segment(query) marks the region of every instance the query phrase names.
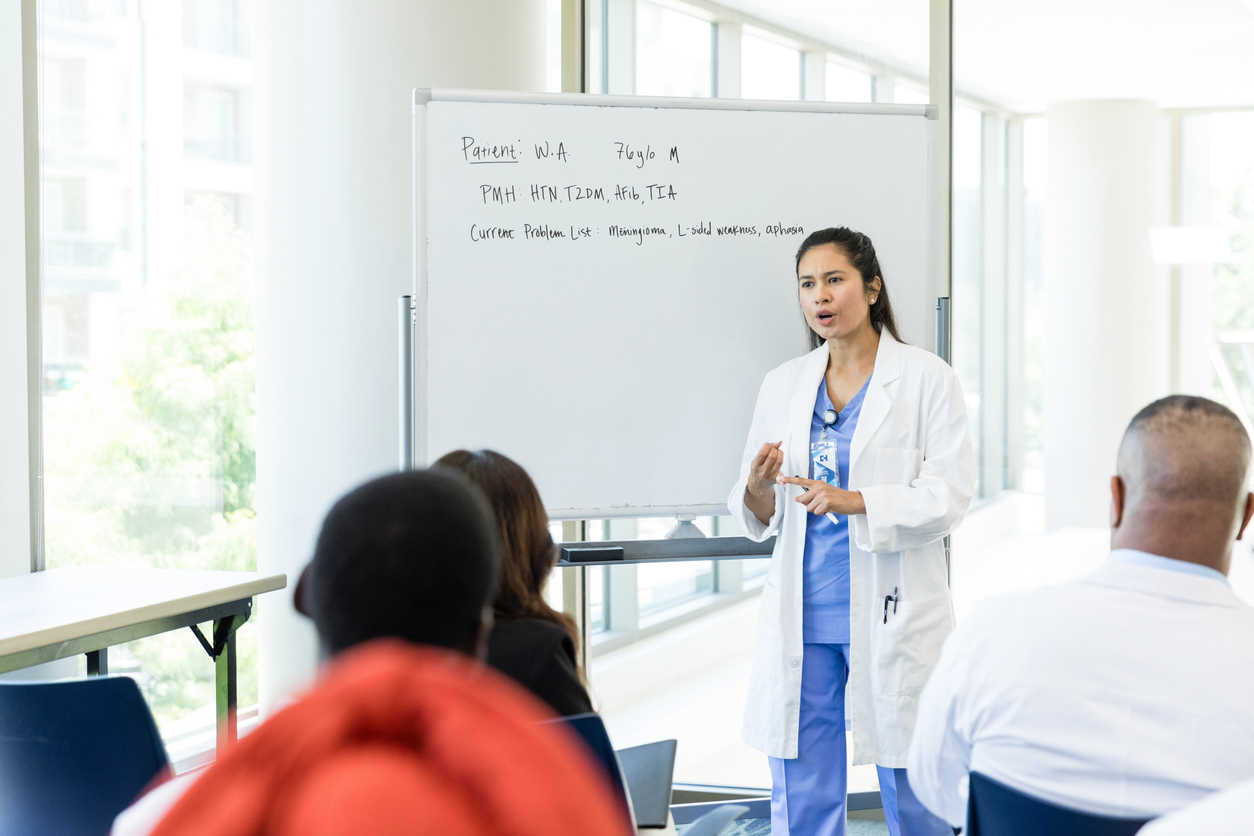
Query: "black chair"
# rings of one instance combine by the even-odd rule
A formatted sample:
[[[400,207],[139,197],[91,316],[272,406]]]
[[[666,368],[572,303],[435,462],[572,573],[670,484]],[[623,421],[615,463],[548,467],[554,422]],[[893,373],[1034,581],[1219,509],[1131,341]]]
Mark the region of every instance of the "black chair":
[[[979,773],[972,772],[969,777],[968,823],[963,836],[1095,836],[1133,836],[1150,820],[1110,817],[1080,812],[1029,796]]]
[[[65,682],[0,684],[0,836],[46,836],[50,834],[80,834],[84,836],[107,836],[114,820],[169,763],[156,725],[135,681],[125,677],[93,677]]]

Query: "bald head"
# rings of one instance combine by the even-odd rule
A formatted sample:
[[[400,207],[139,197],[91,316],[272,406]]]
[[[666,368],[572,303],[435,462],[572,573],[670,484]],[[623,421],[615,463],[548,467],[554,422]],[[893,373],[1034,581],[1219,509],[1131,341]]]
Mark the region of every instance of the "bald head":
[[[1249,502],[1247,483],[1251,462],[1251,440],[1240,420],[1231,410],[1206,398],[1176,395],[1157,400],[1136,414],[1125,433],[1118,454],[1114,522],[1116,547],[1138,548],[1157,554],[1211,565],[1220,558],[1225,572],[1233,538],[1246,521]],[[1118,542],[1121,537],[1138,541],[1139,545]],[[1168,553],[1173,549],[1192,556]]]

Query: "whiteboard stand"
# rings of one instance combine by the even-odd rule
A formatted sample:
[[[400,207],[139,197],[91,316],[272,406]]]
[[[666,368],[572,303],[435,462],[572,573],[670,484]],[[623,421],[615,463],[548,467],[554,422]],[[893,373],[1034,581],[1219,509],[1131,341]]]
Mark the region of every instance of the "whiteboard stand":
[[[704,538],[705,534],[694,524],[696,514],[678,514],[676,523],[664,536],[666,540]]]
[[[415,318],[414,297],[402,294],[399,298],[399,327],[398,340],[399,360],[398,364],[400,401],[399,408],[399,469],[403,471],[416,468],[415,441],[414,341],[415,335]]]

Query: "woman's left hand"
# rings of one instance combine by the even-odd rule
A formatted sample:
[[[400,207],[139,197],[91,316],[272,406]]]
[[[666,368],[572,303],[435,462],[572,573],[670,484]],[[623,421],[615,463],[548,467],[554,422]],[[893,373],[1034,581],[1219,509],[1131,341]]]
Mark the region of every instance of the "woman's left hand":
[[[808,512],[818,515],[831,513],[843,516],[865,514],[866,508],[861,492],[840,489],[825,482],[797,477],[778,476],[776,480],[782,484],[793,484],[802,487],[805,492],[794,500],[805,506]]]

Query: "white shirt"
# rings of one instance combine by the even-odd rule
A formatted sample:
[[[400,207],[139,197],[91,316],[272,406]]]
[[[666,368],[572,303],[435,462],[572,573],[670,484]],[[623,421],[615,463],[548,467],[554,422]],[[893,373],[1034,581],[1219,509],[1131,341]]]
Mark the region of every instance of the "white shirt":
[[[1037,798],[1076,810],[1117,817],[1149,818],[1171,811],[1254,775],[1254,609],[1239,600],[1222,577],[1194,565],[1119,549],[1104,566],[1085,578],[1054,587],[995,597],[981,603],[950,637],[922,696],[908,767],[912,789],[927,807],[956,826],[965,825],[968,772],[978,772]]]
[[[176,777],[156,787],[141,797],[116,817],[111,832],[111,836],[146,836],[153,831],[167,813],[182,797],[204,770],[200,770]]]
[[[1250,780],[1209,796],[1202,800],[1154,821],[1138,832],[1138,836],[1247,836],[1254,831],[1254,780]]]
[[[875,365],[850,445],[849,488],[861,492],[867,513],[849,517],[850,605],[850,673],[847,687],[853,763],[905,767],[919,695],[954,621],[942,541],[964,518],[975,485],[975,462],[962,391],[953,370],[933,353],[899,343],[886,332],[880,334]],[[775,513],[765,526],[743,503],[750,463],[764,442],[782,442],[785,475],[808,474],[810,425],[816,391],[828,365],[829,349],[822,346],[771,371],[762,384],[747,440],[740,477],[729,496],[729,510],[747,537],[759,541],[778,534],[762,595],[742,735],[750,745],[777,758],[797,758],[803,650],[803,562],[807,510],[794,500],[803,492],[796,486],[776,486]]]

